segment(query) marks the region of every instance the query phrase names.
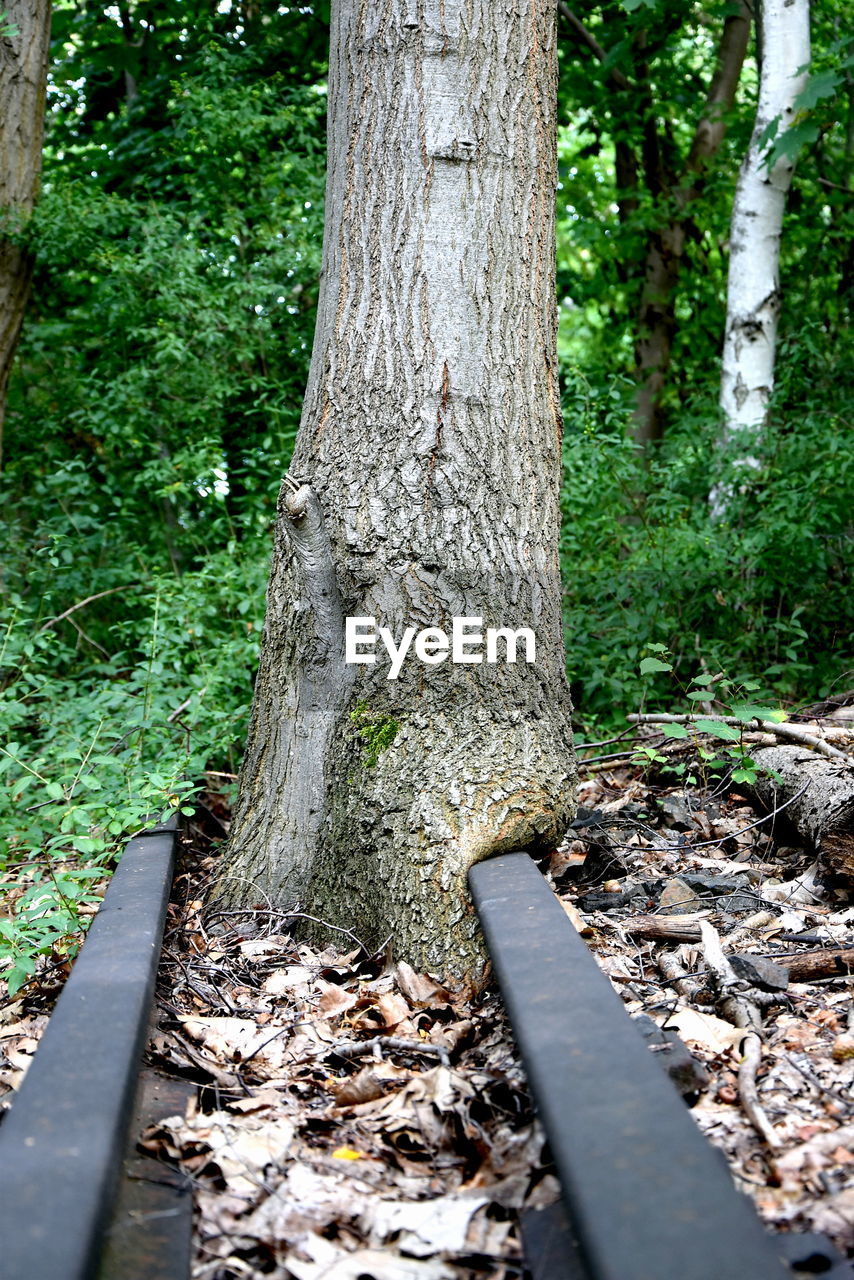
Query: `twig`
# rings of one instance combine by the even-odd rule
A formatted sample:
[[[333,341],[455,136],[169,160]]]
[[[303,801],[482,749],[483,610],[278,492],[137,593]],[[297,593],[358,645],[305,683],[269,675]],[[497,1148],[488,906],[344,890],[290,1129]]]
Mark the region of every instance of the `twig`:
[[[226,1072],[213,1061],[205,1055],[196,1051],[175,1030],[170,1028],[163,1032],[175,1042],[181,1053],[185,1054],[195,1066],[204,1071],[222,1088],[231,1091],[238,1087],[248,1094],[250,1092],[239,1074]]]
[[[266,916],[276,918],[283,922],[295,918],[305,919],[321,925],[330,930],[342,933],[356,943],[366,956],[374,954],[357,936],[353,931],[341,926],[335,925],[322,919],[298,910],[283,909],[279,910],[269,909],[238,908],[234,909],[219,909],[212,912],[207,916],[208,923],[218,918],[235,916],[242,917]]]
[[[419,1041],[379,1035],[368,1040],[333,1043],[322,1050],[318,1057],[325,1057],[333,1054],[345,1058],[353,1058],[373,1054],[378,1050],[380,1057],[384,1048],[403,1052],[417,1052],[437,1057],[443,1066],[450,1067],[450,1061],[447,1048]]]
[[[560,15],[568,24],[582,45],[589,49],[600,63],[604,63],[608,55],[602,46],[563,0],[559,0],[558,7]],[[629,81],[622,71],[612,65],[607,72],[608,77],[619,89],[628,89]]]
[[[602,740],[597,740],[590,742],[577,742],[577,749],[581,751],[603,746],[611,745],[611,744],[624,741],[628,737],[632,737],[636,732],[635,728],[631,727],[624,730],[618,735]]]
[[[655,957],[656,963],[663,977],[684,997],[689,1000],[694,1001],[703,984],[692,979],[693,975],[689,975],[673,952],[661,950]]]
[[[117,592],[134,589],[143,585],[142,583],[132,583],[119,586],[94,594],[75,604],[56,617],[48,621],[40,627],[36,634],[40,634],[65,619],[78,610],[99,599]]]
[[[602,755],[588,757],[580,756],[578,763],[586,766],[591,764],[624,759],[628,760],[636,756],[637,751],[637,747],[626,750]]]
[[[111,656],[110,653],[98,642],[85,631],[73,617],[69,617],[68,620],[84,641],[97,649],[109,660]]]
[[[762,817],[749,824],[737,832],[728,834],[722,837],[689,845],[692,850],[698,848],[721,844],[763,824],[776,816],[789,805],[792,804],[804,794],[810,785],[809,780],[800,791]]]
[[[710,717],[705,715],[658,713],[634,713],[627,716],[628,722],[638,724],[694,724],[699,720],[710,719],[746,730],[753,724],[763,732],[807,746],[828,757],[849,762],[849,756],[803,728],[789,722],[779,723],[753,718],[749,721],[743,721],[736,717],[714,715]]]
[[[741,1043],[742,1060],[738,1070],[738,1086],[743,1109],[754,1128],[771,1149],[779,1149],[780,1142],[758,1099],[756,1076],[761,1059],[761,1016],[756,1005],[743,994],[744,983],[738,978],[724,953],[718,933],[706,920],[699,922],[702,948],[708,968],[715,979],[721,996],[721,1012],[736,1026],[746,1031]]]

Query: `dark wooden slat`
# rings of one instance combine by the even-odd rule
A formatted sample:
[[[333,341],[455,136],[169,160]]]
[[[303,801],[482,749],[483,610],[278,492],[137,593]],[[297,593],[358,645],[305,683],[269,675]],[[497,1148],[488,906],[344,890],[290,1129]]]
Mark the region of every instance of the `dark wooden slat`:
[[[735,1191],[723,1158],[706,1141],[650,1053],[614,991],[531,859],[524,852],[494,857],[471,868],[469,880],[509,1016],[562,1185],[566,1206],[587,1280],[761,1280],[791,1280],[791,1274],[746,1198]]]
[[[189,1100],[196,1095],[196,1087],[186,1082],[162,1078],[151,1071],[142,1071],[135,1113],[130,1130],[114,1212],[107,1233],[96,1280],[187,1280],[190,1274],[192,1243],[192,1181],[177,1169],[137,1150],[137,1143],[144,1130],[169,1116],[185,1114]]]
[[[172,874],[176,836],[173,822],[170,829],[158,828],[129,841],[18,1094],[0,1129],[0,1277],[4,1280],[88,1280],[95,1272],[104,1229],[115,1198],[118,1173],[134,1102],[140,1057],[146,1036]]]

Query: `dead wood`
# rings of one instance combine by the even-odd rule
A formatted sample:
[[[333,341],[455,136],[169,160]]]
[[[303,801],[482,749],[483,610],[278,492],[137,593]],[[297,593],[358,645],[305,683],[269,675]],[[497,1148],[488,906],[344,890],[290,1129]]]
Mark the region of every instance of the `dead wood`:
[[[820,979],[854,974],[854,948],[826,948],[787,958],[783,962],[788,970],[790,982],[808,982]]]
[[[620,928],[631,936],[656,941],[699,941],[701,937],[700,925],[693,919],[664,918],[652,915],[641,915],[619,922]]]
[[[820,728],[807,728],[801,724],[779,723],[755,718],[747,722],[731,716],[657,713],[627,715],[628,722],[635,724],[676,724],[689,725],[704,720],[714,720],[733,727],[741,728],[746,732],[757,729],[778,739],[785,739],[800,743],[829,758],[849,762],[851,757],[819,736],[824,731]],[[834,734],[849,732],[835,725]]]
[[[738,1071],[739,1093],[745,1113],[756,1131],[773,1151],[780,1147],[780,1141],[758,1098],[757,1075],[762,1055],[762,1018],[756,1003],[742,989],[744,985],[738,978],[723,950],[718,932],[705,920],[700,922],[701,944],[707,966],[718,989],[721,1014],[745,1032],[741,1045],[742,1058]]]
[[[772,811],[786,804],[785,816],[779,819],[783,829],[791,828],[816,853],[823,868],[854,881],[854,766],[850,763],[831,763],[802,748],[782,745],[758,750],[752,756],[762,772],[755,782],[742,788],[746,795],[764,811]]]

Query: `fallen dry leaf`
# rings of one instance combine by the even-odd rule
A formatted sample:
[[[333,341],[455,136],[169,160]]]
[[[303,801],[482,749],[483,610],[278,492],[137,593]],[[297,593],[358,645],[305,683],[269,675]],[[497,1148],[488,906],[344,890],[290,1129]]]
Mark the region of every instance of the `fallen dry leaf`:
[[[705,1012],[682,1006],[661,1021],[662,1026],[675,1031],[688,1043],[699,1045],[714,1055],[725,1053],[739,1044],[744,1034],[742,1030],[725,1021]]]

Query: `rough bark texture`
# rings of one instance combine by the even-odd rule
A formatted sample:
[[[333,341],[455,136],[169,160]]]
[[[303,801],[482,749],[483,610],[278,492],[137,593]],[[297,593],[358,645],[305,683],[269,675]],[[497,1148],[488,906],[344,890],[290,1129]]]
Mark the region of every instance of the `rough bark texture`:
[[[779,259],[784,207],[793,172],[793,162],[785,157],[768,167],[767,127],[777,118],[779,137],[794,123],[796,98],[805,86],[810,55],[809,0],[763,0],[761,11],[761,68],[757,113],[751,141],[738,179],[731,224],[726,326],[722,368],[721,401],[725,441],[733,432],[748,429],[759,431],[764,426],[769,398],[773,389],[777,326],[780,304]],[[756,465],[749,448],[743,459],[744,465]],[[712,505],[726,505],[724,494],[716,501]]]
[[[785,959],[785,967],[788,971],[790,982],[811,982],[821,979],[854,974],[854,948],[829,948],[819,951],[815,951]]]
[[[3,428],[8,380],[30,290],[31,264],[28,253],[15,239],[33,206],[37,195],[41,165],[51,8],[49,0],[4,0],[0,8],[3,28],[10,33],[0,37],[0,467],[2,463]]]
[[[558,558],[560,439],[554,283],[555,99],[555,0],[342,0],[333,5],[329,89],[329,158],[323,276],[311,372],[292,472],[298,483],[283,487],[260,671],[235,820],[218,894],[234,902],[302,903],[312,913],[353,928],[371,944],[392,935],[399,956],[453,974],[475,976],[484,960],[464,877],[473,863],[500,851],[553,844],[572,817],[574,772],[562,638]],[[426,665],[411,655],[393,682],[382,648],[375,666],[343,665],[343,617],[373,616],[399,639],[405,626],[450,628],[451,617],[480,616],[487,627],[532,627],[538,640],[536,664]]]
[[[826,869],[854,881],[854,767],[831,761],[799,747],[779,746],[753,752],[753,759],[766,773],[779,775],[779,781],[772,776],[760,776],[751,788],[752,795],[766,811],[771,811],[787,801],[792,801],[779,817],[784,828],[791,827],[817,854]]]
[[[675,183],[662,174],[655,183],[656,170],[660,169],[659,147],[655,144],[653,162],[646,165],[648,182],[653,177],[653,194],[673,204],[677,214],[667,225],[651,233],[646,259],[639,317],[639,335],[636,347],[636,364],[639,383],[635,402],[633,435],[639,444],[648,444],[662,437],[661,401],[676,328],[676,291],[690,224],[690,210],[702,192],[704,173],[723,142],[726,129],[726,114],[732,107],[749,41],[751,19],[746,4],[739,4],[738,10],[725,20],[717,57],[716,69],[709,88],[703,116],[697,125],[683,173]]]

